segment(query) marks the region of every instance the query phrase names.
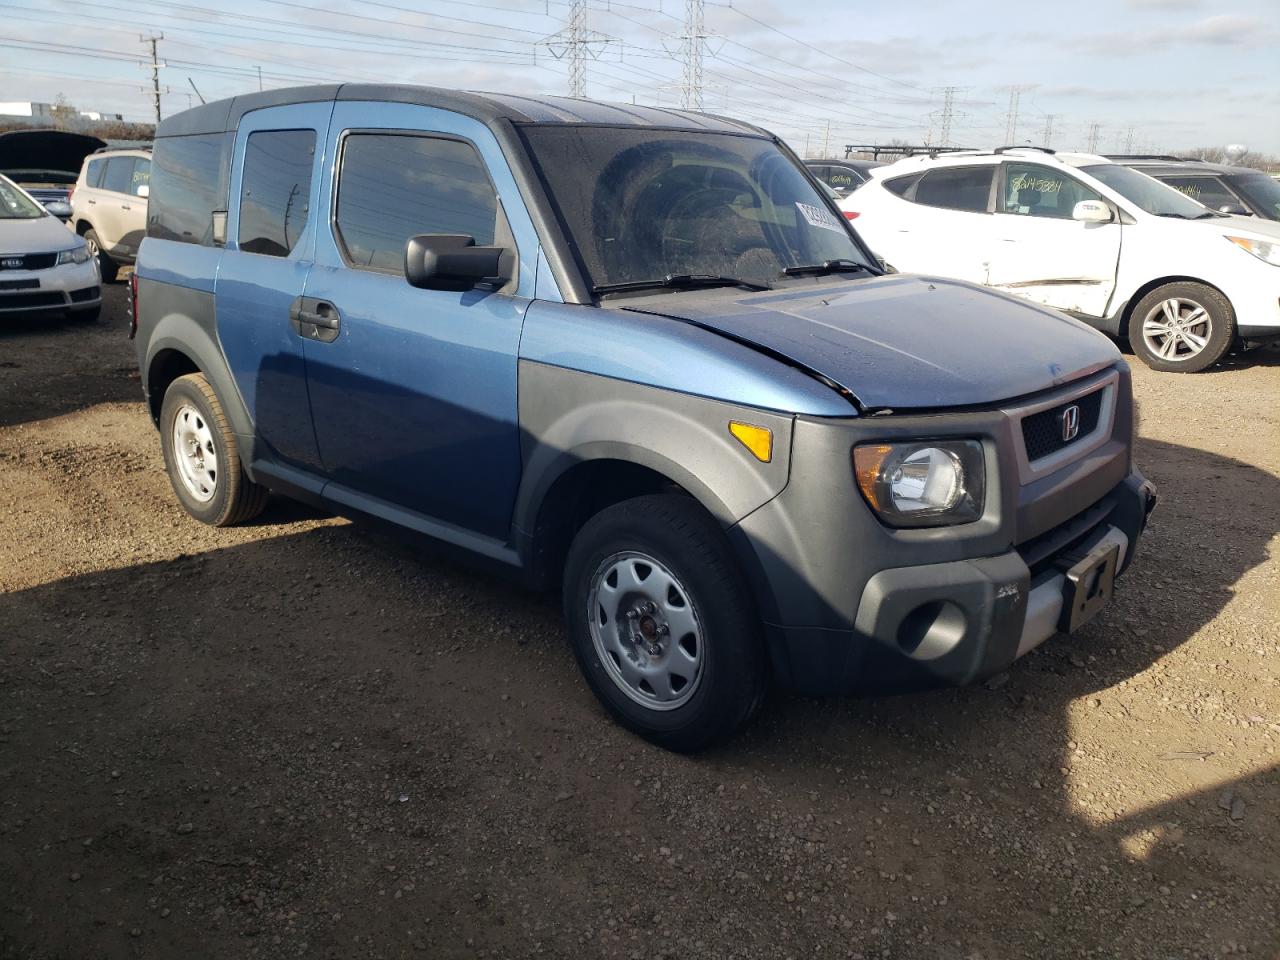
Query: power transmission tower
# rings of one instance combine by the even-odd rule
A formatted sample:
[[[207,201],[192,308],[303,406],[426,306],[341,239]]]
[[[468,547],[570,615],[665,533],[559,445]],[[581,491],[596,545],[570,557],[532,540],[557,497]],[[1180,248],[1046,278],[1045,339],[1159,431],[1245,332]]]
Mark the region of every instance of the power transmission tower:
[[[703,107],[703,53],[711,50],[708,43],[714,35],[707,33],[705,27],[705,0],[685,0],[684,32],[680,37],[680,50],[679,55],[683,65],[681,89],[681,109],[701,111]]]
[[[1010,145],[1016,144],[1019,104],[1021,94],[1032,89],[1034,85],[1016,85],[1008,87],[1010,94],[1006,125],[1005,144]]]
[[[1100,122],[1096,121],[1092,121],[1089,126],[1087,149],[1087,153],[1096,153],[1097,151],[1101,128]]]
[[[1128,128],[1125,143],[1125,153],[1133,153],[1134,133],[1134,127],[1131,123]]]
[[[1054,127],[1054,121],[1062,115],[1049,113],[1045,117],[1045,126],[1043,136],[1043,146],[1047,148],[1051,147]]]
[[[940,138],[939,145],[945,147],[950,145],[950,137],[952,122],[954,114],[954,95],[962,89],[956,86],[942,87],[943,97],[943,104],[939,121],[940,129]]]
[[[598,60],[603,51],[614,38],[587,28],[586,23],[587,6],[585,0],[571,0],[569,18],[566,28],[540,41],[540,45],[545,46],[555,59],[567,59],[569,67],[569,96],[576,98],[585,97],[586,63],[588,59]]]
[[[164,35],[161,33],[157,35],[146,36],[140,35],[140,42],[150,43],[152,78],[152,88],[155,118],[157,125],[161,120],[161,95],[158,70],[161,65],[157,55],[157,42],[164,39]]]

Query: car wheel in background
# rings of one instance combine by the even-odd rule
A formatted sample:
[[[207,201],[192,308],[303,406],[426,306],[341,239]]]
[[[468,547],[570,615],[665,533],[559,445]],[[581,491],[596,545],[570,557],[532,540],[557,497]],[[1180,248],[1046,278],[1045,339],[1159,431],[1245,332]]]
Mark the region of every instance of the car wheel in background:
[[[573,540],[566,563],[563,597],[570,638],[577,660],[594,693],[618,722],[646,739],[672,750],[694,751],[730,737],[751,718],[764,698],[766,675],[765,656],[758,615],[726,539],[716,522],[691,498],[679,495],[650,495],[612,505],[591,518]]]
[[[196,519],[213,526],[228,526],[247,521],[260,514],[267,501],[268,491],[250,480],[243,472],[234,435],[214,391],[202,374],[191,374],[176,379],[166,390],[161,410],[160,427],[164,459],[171,483],[184,509]]]
[[[1187,280],[1163,285],[1148,293],[1135,307],[1130,318],[1128,331],[1130,344],[1134,352],[1147,366],[1160,371],[1200,372],[1214,365],[1227,353],[1235,338],[1234,314],[1230,304],[1220,292],[1204,284]]]
[[[119,270],[119,264],[115,261],[103,250],[95,231],[91,229],[84,234],[85,243],[91,255],[98,257],[102,283],[112,283],[116,281]]]

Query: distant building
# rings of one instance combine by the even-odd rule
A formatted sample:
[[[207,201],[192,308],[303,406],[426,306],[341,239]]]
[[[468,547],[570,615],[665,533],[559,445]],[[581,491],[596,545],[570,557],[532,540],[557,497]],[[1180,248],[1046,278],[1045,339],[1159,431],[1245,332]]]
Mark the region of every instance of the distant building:
[[[40,120],[52,121],[55,117],[54,104],[28,101],[9,101],[0,103],[0,116],[19,117]]]
[[[95,111],[78,111],[79,117],[94,121],[123,121],[123,115],[116,113],[106,113]]]

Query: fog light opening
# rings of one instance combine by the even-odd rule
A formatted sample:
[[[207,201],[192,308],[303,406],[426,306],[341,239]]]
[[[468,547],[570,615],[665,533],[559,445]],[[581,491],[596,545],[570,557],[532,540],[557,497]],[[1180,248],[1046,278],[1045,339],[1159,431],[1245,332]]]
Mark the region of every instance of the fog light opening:
[[[936,600],[921,605],[912,610],[900,623],[897,632],[897,643],[901,651],[914,659],[928,660],[943,656],[961,642],[966,631],[967,621],[963,610],[952,601]]]

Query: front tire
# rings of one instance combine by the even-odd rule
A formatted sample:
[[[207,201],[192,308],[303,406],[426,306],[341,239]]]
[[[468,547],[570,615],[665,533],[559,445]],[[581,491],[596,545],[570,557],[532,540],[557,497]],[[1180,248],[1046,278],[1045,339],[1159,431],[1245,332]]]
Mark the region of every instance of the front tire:
[[[593,516],[575,537],[567,558],[563,596],[570,641],[586,680],[603,705],[622,726],[661,746],[681,752],[698,750],[729,738],[748,722],[762,702],[766,683],[765,657],[758,615],[724,534],[714,520],[692,499],[678,495],[650,495],[616,504]]]
[[[228,526],[248,521],[260,514],[267,502],[268,490],[252,482],[244,473],[235,439],[216,394],[203,374],[196,373],[177,378],[166,390],[162,406],[160,422],[163,454],[169,478],[180,503],[192,517],[212,526]]]
[[[1148,293],[1135,307],[1130,318],[1128,331],[1130,344],[1134,352],[1147,366],[1159,371],[1193,373],[1205,370],[1219,362],[1235,340],[1236,328],[1233,310],[1228,300],[1216,289],[1197,282],[1184,281],[1166,284]]]
[[[107,254],[103,248],[95,230],[89,228],[84,235],[85,244],[91,255],[96,256],[99,264],[101,279],[103,283],[114,283],[117,279],[120,265]]]

